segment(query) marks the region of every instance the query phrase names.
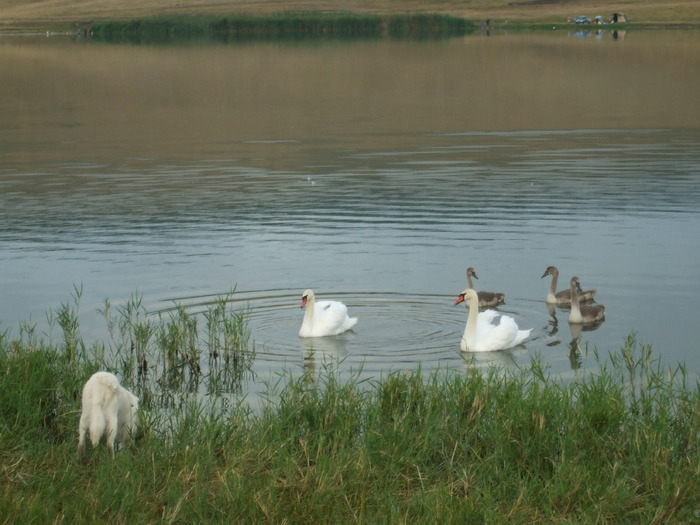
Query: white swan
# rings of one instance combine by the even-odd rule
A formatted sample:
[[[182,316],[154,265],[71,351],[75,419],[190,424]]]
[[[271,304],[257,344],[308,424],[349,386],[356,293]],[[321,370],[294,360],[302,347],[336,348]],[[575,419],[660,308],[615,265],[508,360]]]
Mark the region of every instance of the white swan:
[[[479,352],[503,350],[514,347],[522,343],[530,334],[533,329],[519,330],[515,320],[509,316],[501,315],[498,325],[491,322],[500,314],[492,310],[478,313],[478,297],[474,289],[467,289],[460,294],[455,304],[467,301],[469,308],[468,320],[460,344],[461,350],[467,352]]]
[[[505,303],[505,293],[490,292],[482,291],[477,291],[477,295],[479,299],[479,308],[497,306]],[[472,275],[475,279],[479,279],[473,267],[469,267],[466,272],[468,288],[473,289]]]
[[[316,302],[314,294],[312,290],[307,289],[303,292],[302,297],[301,307],[306,309],[302,324],[299,333],[299,337],[319,337],[337,335],[351,329],[358,322],[357,318],[348,317],[346,305],[341,302],[335,301],[320,301]]]
[[[579,298],[581,288],[579,278],[575,276],[570,279],[570,293],[572,298],[571,307],[568,319],[569,323],[582,324],[589,324],[601,322],[605,319],[605,306],[597,304],[595,305],[587,305],[583,306],[579,304],[580,300]]]
[[[549,265],[542,276],[542,279],[548,275],[552,275],[552,279],[546,300],[547,304],[554,304],[562,306],[566,306],[571,305],[571,291],[566,289],[556,293],[556,289],[559,273],[558,269],[554,266],[550,266]],[[583,291],[579,289],[579,302],[589,302],[593,300],[598,289],[594,289]]]

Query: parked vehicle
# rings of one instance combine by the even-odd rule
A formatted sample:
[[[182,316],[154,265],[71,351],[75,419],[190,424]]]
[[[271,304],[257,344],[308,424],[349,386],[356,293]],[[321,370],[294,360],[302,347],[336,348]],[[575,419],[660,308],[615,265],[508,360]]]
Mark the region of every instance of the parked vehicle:
[[[590,18],[585,15],[581,15],[574,18],[574,22],[577,24],[590,24],[591,22]]]

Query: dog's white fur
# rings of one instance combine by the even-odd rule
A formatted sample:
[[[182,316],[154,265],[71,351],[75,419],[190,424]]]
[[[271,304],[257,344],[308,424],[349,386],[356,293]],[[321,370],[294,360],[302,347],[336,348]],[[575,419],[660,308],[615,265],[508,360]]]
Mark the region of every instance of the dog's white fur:
[[[107,372],[96,372],[85,384],[82,394],[82,411],[79,427],[78,455],[83,455],[85,448],[85,437],[88,432],[93,447],[97,446],[104,435],[107,448],[113,458],[115,442],[122,443],[128,440],[139,429],[138,408],[138,398],[120,385],[116,376]]]

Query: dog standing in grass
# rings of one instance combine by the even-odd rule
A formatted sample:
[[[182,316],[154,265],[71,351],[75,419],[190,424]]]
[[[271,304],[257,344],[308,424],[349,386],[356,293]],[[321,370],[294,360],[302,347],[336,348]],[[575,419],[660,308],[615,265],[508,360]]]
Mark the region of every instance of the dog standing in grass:
[[[135,435],[139,428],[138,409],[138,398],[121,386],[116,376],[107,372],[96,372],[85,384],[82,394],[82,411],[79,427],[78,455],[82,456],[85,449],[85,436],[88,431],[93,447],[97,446],[104,435],[107,449],[114,458],[114,443],[123,443]]]

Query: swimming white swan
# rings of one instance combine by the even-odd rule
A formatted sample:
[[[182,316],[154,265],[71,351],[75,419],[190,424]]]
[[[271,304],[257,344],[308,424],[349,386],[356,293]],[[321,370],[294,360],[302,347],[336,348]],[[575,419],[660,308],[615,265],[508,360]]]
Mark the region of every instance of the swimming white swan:
[[[575,276],[570,279],[570,293],[572,298],[571,307],[568,319],[569,323],[584,324],[589,324],[601,322],[605,319],[605,306],[597,304],[595,305],[580,305],[579,295],[581,290],[579,278]]]
[[[556,288],[559,274],[558,269],[554,266],[549,266],[541,277],[543,278],[548,275],[552,275],[552,279],[546,300],[547,303],[563,306],[567,306],[571,304],[571,292],[568,288],[556,293]],[[598,289],[594,289],[583,291],[579,289],[579,302],[589,302],[593,300]]]
[[[490,292],[482,291],[477,291],[477,295],[479,299],[479,308],[497,306],[505,303],[505,293]],[[473,289],[472,275],[475,279],[479,279],[473,267],[469,267],[466,272],[468,288]]]
[[[300,337],[319,337],[337,335],[351,329],[358,322],[357,318],[348,317],[346,304],[336,301],[320,301],[316,302],[313,291],[308,289],[303,292],[301,306],[302,308],[306,307],[305,313],[299,334]]]
[[[467,352],[481,352],[503,350],[514,347],[522,343],[530,334],[533,329],[519,330],[515,320],[509,316],[501,315],[498,325],[491,322],[500,314],[492,310],[478,313],[478,297],[474,289],[467,289],[460,294],[455,304],[467,301],[469,308],[468,320],[460,344],[461,350]]]

